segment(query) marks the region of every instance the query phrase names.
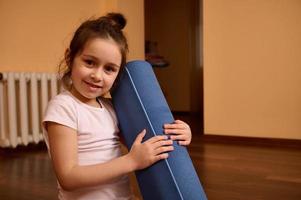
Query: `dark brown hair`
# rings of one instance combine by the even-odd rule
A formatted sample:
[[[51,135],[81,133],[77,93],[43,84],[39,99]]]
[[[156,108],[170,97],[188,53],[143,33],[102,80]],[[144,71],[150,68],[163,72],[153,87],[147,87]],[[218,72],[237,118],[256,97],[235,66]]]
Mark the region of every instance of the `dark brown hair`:
[[[86,43],[90,40],[95,38],[110,39],[114,40],[119,47],[119,48],[122,57],[120,69],[121,72],[126,62],[126,58],[128,51],[128,47],[127,40],[122,31],[126,24],[126,20],[122,14],[118,13],[108,13],[108,14],[97,19],[91,19],[86,21],[81,24],[75,32],[69,46],[65,52],[65,57],[62,61],[59,66],[59,70],[61,74],[61,80],[64,87],[69,90],[71,87],[71,74],[73,62],[75,57],[82,52],[84,48]],[[62,71],[62,66],[64,68]]]

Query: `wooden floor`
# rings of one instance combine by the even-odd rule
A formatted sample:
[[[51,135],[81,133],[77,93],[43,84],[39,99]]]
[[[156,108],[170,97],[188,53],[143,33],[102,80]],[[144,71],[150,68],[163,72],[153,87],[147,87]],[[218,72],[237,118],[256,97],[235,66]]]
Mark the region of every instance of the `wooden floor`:
[[[237,141],[224,141],[220,139],[213,140],[200,134],[201,130],[196,124],[192,126],[193,132],[193,142],[189,147],[189,151],[194,164],[209,200],[272,200],[276,199],[291,200],[301,200],[301,148],[297,146],[261,144],[236,140]],[[50,200],[57,199],[56,181],[52,169],[44,144],[23,148],[19,148],[12,150],[4,149],[0,149],[0,200]]]

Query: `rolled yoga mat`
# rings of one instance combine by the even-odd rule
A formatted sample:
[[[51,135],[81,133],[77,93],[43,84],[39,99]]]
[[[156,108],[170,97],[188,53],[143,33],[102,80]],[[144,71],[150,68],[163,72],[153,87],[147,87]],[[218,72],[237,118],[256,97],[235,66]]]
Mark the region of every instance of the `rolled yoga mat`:
[[[152,68],[150,64],[144,61],[132,61],[127,64],[118,81],[116,86],[112,92],[112,96],[113,102],[119,122],[119,127],[124,138],[127,148],[130,149],[138,133],[146,128],[146,134],[144,141],[156,135],[163,135],[163,124],[168,123],[173,123],[174,119],[162,92]],[[145,169],[136,171],[136,176],[142,196],[144,200],[205,200],[207,199],[191,160],[187,151],[186,147],[181,146],[174,142],[174,150],[170,152],[168,158],[160,161]]]

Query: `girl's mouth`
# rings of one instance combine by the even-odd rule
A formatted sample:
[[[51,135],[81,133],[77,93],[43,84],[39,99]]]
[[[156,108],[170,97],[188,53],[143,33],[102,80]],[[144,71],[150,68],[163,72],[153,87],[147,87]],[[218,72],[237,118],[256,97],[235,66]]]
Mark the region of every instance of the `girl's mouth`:
[[[84,81],[87,85],[93,88],[103,88],[101,86],[97,85],[94,84],[86,81]]]

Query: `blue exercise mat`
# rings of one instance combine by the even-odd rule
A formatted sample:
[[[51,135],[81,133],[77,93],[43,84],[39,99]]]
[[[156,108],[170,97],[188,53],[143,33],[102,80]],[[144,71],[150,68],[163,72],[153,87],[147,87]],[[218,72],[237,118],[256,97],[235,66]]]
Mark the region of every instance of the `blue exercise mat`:
[[[112,92],[112,96],[113,102],[119,122],[120,129],[125,141],[127,148],[130,149],[138,133],[139,133],[145,128],[147,132],[144,141],[156,135],[163,135],[163,124],[174,122],[174,119],[162,92],[152,68],[150,64],[144,61],[133,61],[127,63],[116,86]],[[181,146],[174,142],[174,151],[170,152],[168,159],[162,160],[147,168],[142,170],[136,171],[136,177],[144,200],[205,200],[207,199],[191,160],[187,151],[186,147]]]

